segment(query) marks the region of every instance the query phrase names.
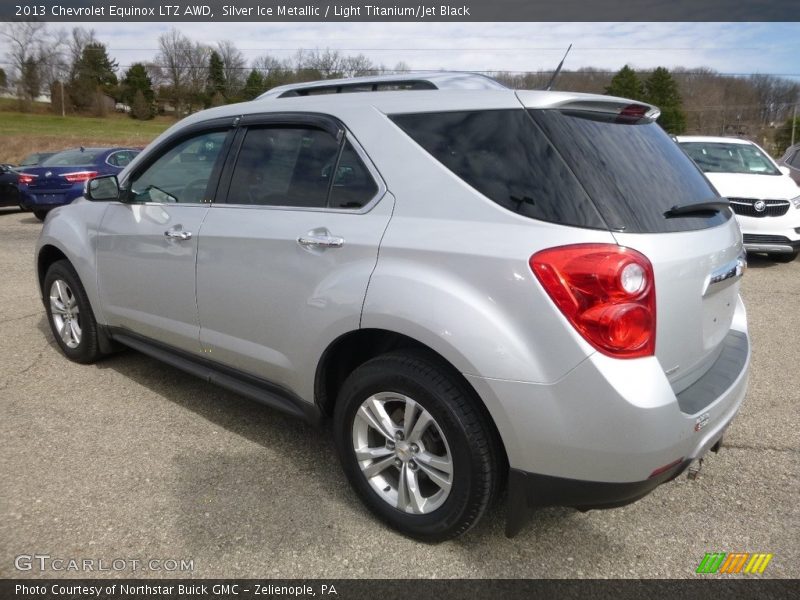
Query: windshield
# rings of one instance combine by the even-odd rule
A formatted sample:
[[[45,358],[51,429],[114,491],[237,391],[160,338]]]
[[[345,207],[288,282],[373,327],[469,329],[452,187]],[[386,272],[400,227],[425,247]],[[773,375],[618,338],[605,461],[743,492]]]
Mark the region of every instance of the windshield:
[[[745,144],[714,142],[681,142],[681,146],[702,170],[707,173],[725,173],[775,175],[781,175],[770,159],[758,148],[751,144]]]
[[[94,164],[98,156],[105,152],[102,150],[69,150],[57,153],[47,158],[40,163],[40,166],[82,166]]]

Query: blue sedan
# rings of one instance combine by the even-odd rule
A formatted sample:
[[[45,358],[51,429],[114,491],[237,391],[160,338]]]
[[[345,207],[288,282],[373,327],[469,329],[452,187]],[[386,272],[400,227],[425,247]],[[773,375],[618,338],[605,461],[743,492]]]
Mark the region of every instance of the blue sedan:
[[[26,168],[19,173],[18,184],[21,208],[33,211],[37,218],[43,220],[49,210],[69,203],[83,195],[86,182],[92,178],[104,175],[117,174],[139,153],[139,149],[129,148],[80,148],[56,153],[42,161],[38,166]]]

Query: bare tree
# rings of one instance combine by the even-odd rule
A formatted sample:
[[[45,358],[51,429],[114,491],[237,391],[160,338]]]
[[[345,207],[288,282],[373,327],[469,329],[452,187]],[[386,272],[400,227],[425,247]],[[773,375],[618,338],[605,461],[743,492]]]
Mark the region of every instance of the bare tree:
[[[347,56],[342,59],[341,64],[341,72],[344,77],[371,76],[379,74],[378,67],[372,61],[362,54],[354,56]]]
[[[30,91],[49,85],[61,76],[64,67],[62,54],[64,39],[63,30],[53,31],[49,30],[46,23],[33,21],[0,23],[0,37],[6,40],[8,47],[6,58],[11,67],[9,75],[9,84],[14,83],[21,99],[25,100],[28,104],[34,100]],[[38,82],[36,86],[30,84],[34,81]]]
[[[246,69],[247,63],[243,55],[232,42],[225,40],[217,43],[216,50],[222,60],[227,94],[229,97],[236,96],[242,89],[248,73]]]

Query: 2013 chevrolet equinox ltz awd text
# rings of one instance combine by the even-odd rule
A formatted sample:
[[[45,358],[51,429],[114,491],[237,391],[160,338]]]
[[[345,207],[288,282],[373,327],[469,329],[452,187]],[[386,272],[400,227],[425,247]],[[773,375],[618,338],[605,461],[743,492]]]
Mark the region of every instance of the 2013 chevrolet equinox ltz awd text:
[[[374,514],[408,536],[431,542],[452,538],[473,527],[505,486],[508,490],[508,536],[517,533],[532,508],[558,504],[583,509],[619,506],[636,501],[719,444],[745,395],[750,353],[744,307],[738,293],[744,264],[741,233],[731,211],[695,165],[655,122],[657,108],[620,98],[559,92],[513,91],[483,76],[451,73],[328,81],[275,88],[253,101],[194,113],[166,131],[118,175],[91,180],[85,198],[50,213],[38,241],[36,264],[46,311],[57,343],[68,359],[89,364],[123,344],[276,408],[317,423],[330,417],[341,462],[352,485]]]

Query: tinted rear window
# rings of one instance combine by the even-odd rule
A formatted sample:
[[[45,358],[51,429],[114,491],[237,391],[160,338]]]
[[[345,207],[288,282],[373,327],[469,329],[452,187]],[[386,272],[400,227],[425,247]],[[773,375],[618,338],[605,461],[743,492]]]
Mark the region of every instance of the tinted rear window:
[[[732,217],[729,210],[666,218],[664,213],[674,206],[707,201],[719,196],[698,169],[679,147],[657,124],[645,121],[621,123],[612,119],[589,114],[554,110],[529,110],[530,115],[561,154],[592,199],[611,229],[635,233],[657,233],[701,229],[716,226]]]
[[[555,223],[592,228],[605,228],[602,218],[574,175],[526,112],[521,109],[393,115],[392,120],[436,159],[471,186],[501,206],[524,216]]]
[[[50,156],[41,162],[41,166],[82,166],[94,164],[99,156],[105,151],[101,150],[85,150],[83,151],[79,150],[69,150],[57,153]]]

